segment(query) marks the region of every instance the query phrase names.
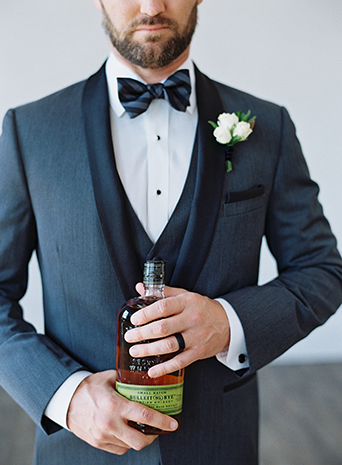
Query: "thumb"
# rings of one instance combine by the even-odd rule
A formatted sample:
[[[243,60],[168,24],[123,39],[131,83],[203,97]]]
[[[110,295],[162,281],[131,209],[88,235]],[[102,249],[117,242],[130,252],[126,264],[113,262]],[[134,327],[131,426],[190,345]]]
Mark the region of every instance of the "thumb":
[[[188,291],[185,290],[180,288],[178,288],[168,286],[165,286],[164,293],[165,297],[172,297],[177,296]],[[140,283],[137,283],[135,287],[137,292],[142,296],[144,293],[144,287],[143,283],[139,282]]]
[[[140,282],[136,284],[135,288],[139,295],[142,296],[144,293],[144,286],[142,282]]]

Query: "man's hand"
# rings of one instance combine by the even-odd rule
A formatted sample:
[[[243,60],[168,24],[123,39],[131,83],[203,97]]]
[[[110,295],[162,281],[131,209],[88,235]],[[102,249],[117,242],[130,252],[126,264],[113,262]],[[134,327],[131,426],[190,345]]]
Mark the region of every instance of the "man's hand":
[[[229,346],[230,336],[230,331],[228,319],[224,310],[220,303],[207,297],[176,288],[166,287],[165,292],[166,298],[136,312],[131,318],[131,322],[138,327],[127,332],[125,336],[126,341],[133,344],[140,341],[158,339],[157,341],[146,344],[133,345],[130,349],[130,354],[134,357],[140,357],[177,352],[179,348],[176,338],[172,334],[181,333],[185,342],[185,349],[170,360],[152,367],[148,373],[150,377],[155,378],[176,371],[189,365],[197,360],[212,357],[219,353]],[[143,293],[142,283],[138,283],[136,291]]]
[[[157,436],[148,436],[131,427],[127,424],[129,420],[149,425],[164,430],[173,431],[177,429],[178,423],[173,419],[141,404],[127,400],[115,391],[115,383],[117,378],[116,371],[112,370],[91,375],[83,380],[75,391],[70,403],[67,416],[67,426],[77,436],[94,447],[122,456],[130,448],[140,450],[154,441]]]

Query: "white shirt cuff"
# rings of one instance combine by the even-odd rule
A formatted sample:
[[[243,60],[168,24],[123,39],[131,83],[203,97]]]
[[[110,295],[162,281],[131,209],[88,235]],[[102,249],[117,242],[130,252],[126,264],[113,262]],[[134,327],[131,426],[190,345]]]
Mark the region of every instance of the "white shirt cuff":
[[[217,360],[232,370],[235,371],[245,368],[249,368],[249,364],[246,344],[244,332],[241,322],[233,307],[225,300],[221,298],[214,299],[219,302],[226,312],[230,327],[230,343],[227,349],[216,355]]]
[[[72,374],[59,388],[55,393],[48,404],[43,414],[51,420],[68,430],[67,423],[67,414],[70,402],[74,393],[81,382],[87,377],[93,373],[83,370]]]

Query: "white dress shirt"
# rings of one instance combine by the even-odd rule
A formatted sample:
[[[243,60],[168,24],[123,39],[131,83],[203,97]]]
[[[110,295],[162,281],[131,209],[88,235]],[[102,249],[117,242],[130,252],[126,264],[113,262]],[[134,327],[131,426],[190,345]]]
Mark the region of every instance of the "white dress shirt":
[[[185,112],[174,110],[165,99],[157,99],[152,101],[147,111],[131,120],[119,101],[117,89],[117,77],[128,77],[144,82],[141,78],[123,64],[111,53],[106,65],[106,71],[109,93],[111,126],[117,170],[131,205],[145,230],[152,241],[156,242],[170,218],[181,195],[189,169],[198,119],[196,93],[192,91],[190,97],[190,105]],[[229,349],[217,355],[217,359],[233,371],[249,367],[244,333],[240,320],[231,305],[223,299],[217,299],[226,312],[230,325],[230,342]],[[66,416],[71,398],[80,382],[92,373],[85,371],[80,371],[70,376],[60,387],[50,401],[45,411],[45,415],[66,429]],[[189,69],[192,89],[195,89],[195,75],[193,63],[188,59],[179,69]]]

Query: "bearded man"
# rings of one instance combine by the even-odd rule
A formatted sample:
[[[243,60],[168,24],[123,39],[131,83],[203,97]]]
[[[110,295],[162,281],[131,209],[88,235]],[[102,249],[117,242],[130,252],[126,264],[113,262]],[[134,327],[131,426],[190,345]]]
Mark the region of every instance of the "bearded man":
[[[103,24],[110,41],[110,56],[102,68],[88,79],[37,102],[7,112],[0,144],[0,268],[0,383],[30,415],[38,426],[34,463],[48,465],[88,464],[183,465],[252,465],[258,463],[258,405],[256,372],[320,325],[337,309],[342,299],[342,263],[334,239],[317,199],[318,187],[310,178],[287,110],[211,80],[201,73],[189,59],[190,44],[196,25],[199,0],[93,0],[103,15]],[[181,429],[173,418],[123,397],[115,390],[116,316],[121,304],[135,294],[145,260],[159,255],[166,263],[166,298],[133,315],[135,328],[127,336],[132,356],[143,357],[159,354],[175,354],[169,360],[151,368],[147,374],[153,379],[186,367],[183,413]],[[38,334],[23,318],[19,302],[26,290],[28,261],[35,249],[38,257],[44,293],[45,335]],[[279,276],[265,286],[257,286],[261,240],[264,235],[278,264]],[[253,129],[247,120],[249,138],[226,152],[231,135],[223,121],[235,121],[234,128],[249,109],[257,119]],[[143,434],[128,423],[139,422],[171,433],[159,436]],[[209,123],[224,113],[229,114],[221,117],[218,142]],[[247,132],[233,134],[234,141],[247,139]]]

